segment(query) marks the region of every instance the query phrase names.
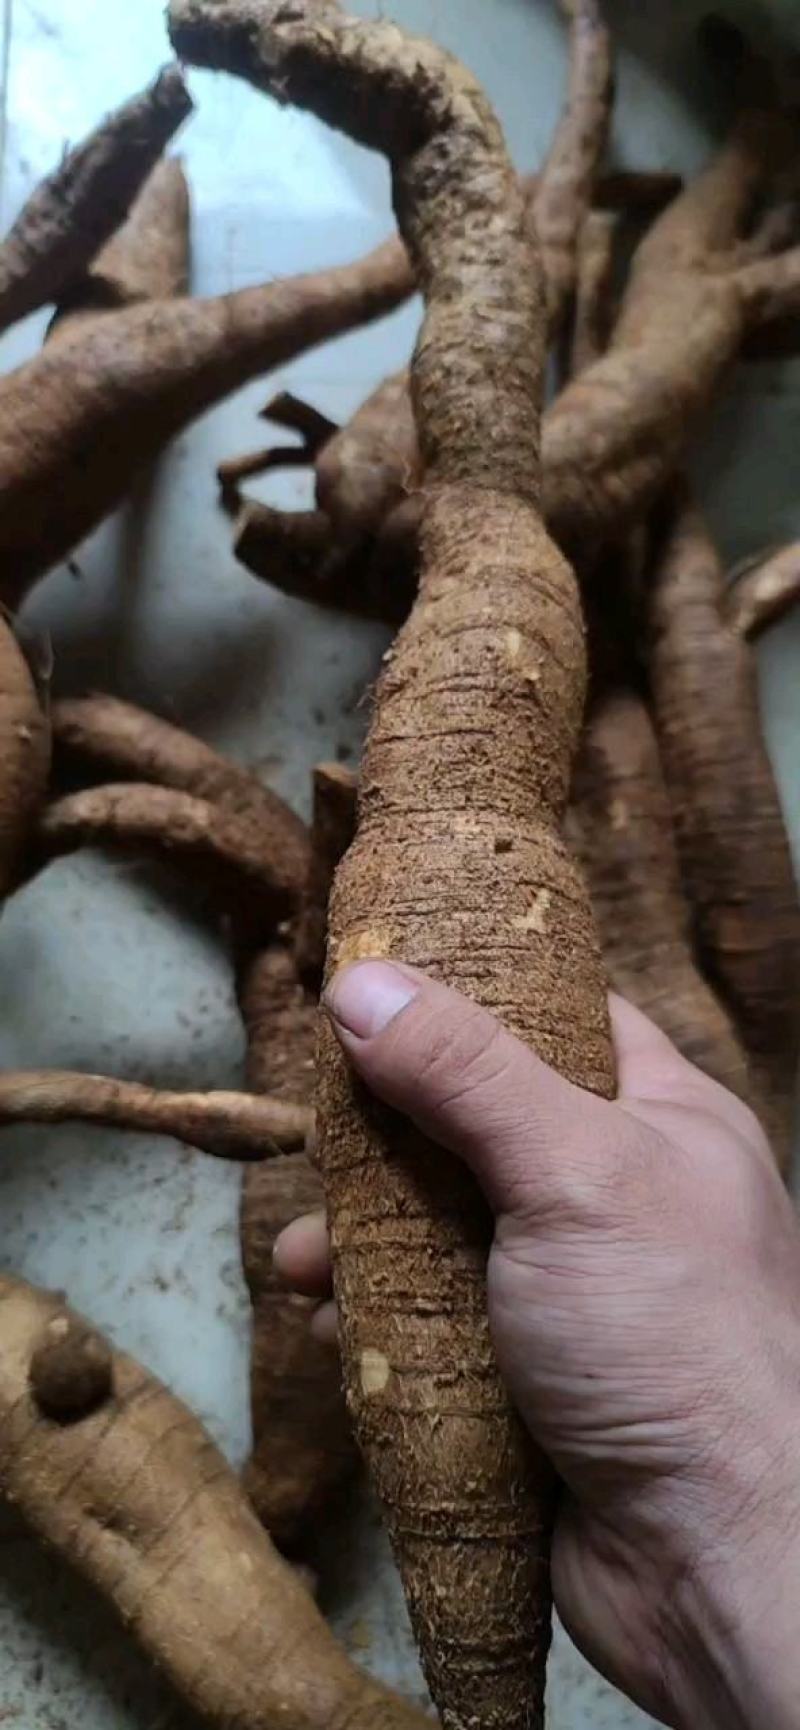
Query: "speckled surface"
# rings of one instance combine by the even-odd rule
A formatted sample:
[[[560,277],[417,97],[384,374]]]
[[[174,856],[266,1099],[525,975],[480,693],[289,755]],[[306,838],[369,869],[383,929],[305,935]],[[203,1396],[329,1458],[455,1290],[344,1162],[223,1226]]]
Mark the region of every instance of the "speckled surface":
[[[413,307],[240,393],[181,439],[121,514],[79,550],[76,573],[56,570],[28,601],[25,622],[54,645],[56,690],[112,689],[173,716],[257,768],[303,809],[311,764],[322,756],[356,754],[365,716],[362,698],[386,642],[382,630],[317,614],[261,589],[237,568],[229,552],[227,523],[215,510],[214,463],[260,439],[255,413],[272,390],[289,384],[340,417],[407,351],[417,318]],[[247,1311],[238,1258],[236,1171],[152,1138],[62,1129],[0,1136],[0,1224],[3,1261],[38,1281],[66,1288],[74,1301],[165,1377],[198,1409],[234,1462],[246,1452]],[[0,928],[0,1063],[100,1068],[166,1085],[226,1086],[240,1081],[242,1046],[227,961],[201,917],[180,903],[174,884],[138,866],[87,855],[58,863],[5,910]],[[282,112],[240,86],[193,74],[198,113],[181,139],[193,190],[193,286],[205,293],[357,254],[388,231],[386,167],[302,116]],[[0,1526],[0,1723],[44,1730],[188,1730],[191,1722],[165,1694],[102,1608],[5,1517]],[[6,124],[0,208],[6,226],[32,184],[105,109],[144,82],[166,54],[159,0],[139,0],[123,14],[97,0],[6,0],[3,59]],[[726,547],[734,557],[800,528],[790,456],[800,447],[799,370],[761,365],[735,382],[698,459]],[[556,115],[562,68],[561,28],[545,0],[393,0],[392,13],[456,46],[489,84],[522,166],[536,163]],[[692,35],[703,5],[616,0],[622,46],[616,148],[621,161],[689,170],[703,152],[708,88]],[[414,1693],[420,1688],[398,1586],[375,1519],[368,1511],[328,1535],[324,1547],[325,1607],[356,1656]],[[800,619],[773,633],[763,650],[764,709],[796,836],[799,841]],[[599,1681],[560,1636],[552,1671],[550,1730],[622,1730],[648,1722]],[[2,363],[10,367],[36,349],[44,321],[36,317],[4,339]],[[270,482],[269,496],[290,503],[307,499],[305,478]],[[728,9],[740,16],[768,11],[741,1]]]

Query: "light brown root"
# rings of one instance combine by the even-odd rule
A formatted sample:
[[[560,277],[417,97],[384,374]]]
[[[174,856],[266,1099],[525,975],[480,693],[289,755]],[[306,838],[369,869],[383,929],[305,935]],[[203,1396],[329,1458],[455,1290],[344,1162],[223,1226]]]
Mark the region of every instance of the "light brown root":
[[[258,848],[263,868],[282,903],[289,909],[299,898],[309,870],[309,842],[305,826],[282,798],[260,782],[254,773],[221,756],[197,738],[157,716],[112,696],[97,695],[81,699],[65,699],[53,704],[52,719],[57,767],[77,768],[105,780],[127,778],[185,792],[216,807],[248,831],[252,848]]]
[[[311,833],[311,861],[295,937],[295,955],[300,976],[314,993],[318,993],[324,971],[327,941],[328,904],[336,870],[354,838],[356,825],[357,778],[352,771],[336,762],[316,766],[313,782],[313,811]]]
[[[50,730],[30,669],[8,620],[0,615],[0,904],[15,886],[23,863],[29,837],[46,794],[50,763]]]
[[[66,156],[56,170],[35,190],[0,247],[0,328],[5,328],[43,304],[59,299],[79,277],[125,219],[133,201],[172,135],[191,111],[192,103],[177,66],[170,66],[160,73],[154,84],[107,117],[89,137]]]
[[[237,921],[265,935],[291,910],[298,891],[288,892],[282,877],[278,882],[262,848],[260,835],[245,821],[209,801],[168,788],[134,783],[106,785],[56,799],[43,813],[36,836],[37,864],[90,845],[150,854],[191,874],[191,881],[211,893],[224,911],[235,912]]]
[[[576,281],[579,238],[585,219],[591,208],[598,171],[607,146],[613,91],[611,41],[597,0],[562,0],[562,9],[569,23],[569,80],[564,109],[542,170],[533,209],[544,273],[549,333],[555,336],[563,324]]]
[[[777,788],[762,736],[754,658],[750,649],[723,621],[725,579],[717,550],[698,509],[680,497],[671,510],[651,586],[650,678],[659,745],[676,826],[680,859],[702,959],[710,979],[727,1005],[751,1062],[756,1088],[767,1104],[768,1125],[779,1161],[788,1159],[800,1034],[800,904]]]
[[[749,1103],[753,1103],[747,1061],[728,1016],[698,970],[693,956],[689,909],[683,891],[669,802],[661,771],[656,740],[644,703],[632,692],[615,691],[603,696],[590,717],[575,772],[568,830],[581,859],[589,887],[609,977],[614,988],[648,1015],[692,1062]]]
[[[519,185],[488,102],[468,74],[439,50],[388,25],[349,20],[333,2],[215,6],[212,0],[174,0],[171,29],[176,48],[192,60],[224,66],[283,98],[301,103],[391,156],[395,207],[426,298],[426,317],[412,373],[424,469],[421,596],[381,679],[363,771],[358,836],[337,877],[331,908],[330,966],[369,954],[401,957],[461,986],[575,1081],[611,1094],[614,1084],[605,987],[586,901],[558,838],[584,695],[583,636],[575,580],[546,537],[538,515],[539,429],[545,338],[539,266]],[[489,1335],[485,1280],[491,1224],[485,1204],[462,1166],[360,1097],[332,1034],[322,1026],[318,1155],[328,1195],[348,1397],[356,1429],[385,1507],[429,1682],[447,1729],[520,1730],[540,1723],[549,1615],[547,1556],[551,1498],[550,1470],[533,1452],[504,1390]]]
[[[421,1730],[429,1722],[414,1709],[356,1671],[338,1646],[291,1567],[279,1557],[253,1514],[233,1472],[196,1418],[148,1372],[120,1351],[113,1350],[57,1297],[5,1276],[0,1282],[0,1419],[4,1433],[0,1492],[42,1540],[103,1594],[143,1650],[205,1724],[232,1730],[327,1730],[346,1723],[351,1730]],[[85,1366],[87,1331],[93,1334],[94,1374],[84,1378],[85,1405],[53,1414],[52,1389],[67,1382],[77,1349]],[[67,1364],[59,1366],[59,1341]]]
[[[729,579],[723,602],[723,619],[736,635],[750,642],[756,642],[762,634],[788,614],[800,601],[800,541],[764,554],[733,571]]]
[[[56,313],[47,331],[47,341],[61,340],[82,325],[85,332],[89,320],[106,312],[152,300],[167,300],[186,293],[188,288],[190,227],[189,189],[181,163],[175,158],[157,163],[133,204],[126,222],[107,242],[84,275],[59,297]]]
[[[16,604],[32,581],[66,553],[125,496],[137,471],[199,414],[248,380],[334,336],[358,327],[387,312],[406,297],[412,285],[409,271],[397,273],[397,243],[393,240],[354,264],[208,299],[179,298],[131,306],[81,324],[0,382],[0,564],[3,570],[2,595],[8,605]]]
[[[268,1159],[276,1150],[289,1151],[304,1147],[314,1127],[312,1110],[278,1100],[233,1092],[181,1093],[159,1090],[137,1083],[77,1072],[37,1071],[0,1074],[0,1124],[80,1122],[167,1136],[220,1158],[246,1161]]]

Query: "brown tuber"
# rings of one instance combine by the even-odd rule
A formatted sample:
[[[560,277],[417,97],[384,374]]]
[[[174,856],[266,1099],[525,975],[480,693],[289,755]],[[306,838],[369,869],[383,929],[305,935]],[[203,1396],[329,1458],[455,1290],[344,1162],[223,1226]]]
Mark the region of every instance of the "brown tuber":
[[[166,145],[193,106],[177,66],[167,66],[150,87],[107,117],[86,140],[66,155],[60,165],[32,194],[0,247],[0,329],[69,292],[97,254],[124,221],[132,203]]]
[[[277,870],[273,848],[263,848],[261,831],[233,810],[170,787],[135,783],[119,783],[90,788],[53,801],[42,813],[35,837],[35,865],[90,845],[156,854],[189,875],[192,883],[210,894],[225,910],[234,909],[239,923],[265,935],[291,911],[301,885],[286,883],[283,865]]]
[[[693,954],[689,907],[685,898],[673,833],[671,812],[660,764],[657,744],[644,702],[632,691],[614,690],[602,696],[590,713],[574,777],[568,832],[584,867],[611,985],[658,1024],[689,1060],[751,1104],[751,1081],[745,1056],[729,1018],[698,969]]]
[[[327,1730],[346,1723],[348,1730],[421,1730],[429,1722],[416,1710],[355,1670],[327,1628],[303,1585],[277,1554],[253,1514],[235,1476],[197,1419],[147,1371],[117,1349],[108,1354],[109,1386],[101,1404],[68,1422],[54,1422],[39,1406],[42,1362],[55,1323],[78,1335],[86,1326],[56,1297],[6,1276],[0,1279],[0,1420],[3,1430],[0,1496],[20,1513],[35,1534],[102,1593],[143,1650],[205,1724],[232,1730]],[[53,1392],[44,1363],[44,1390]],[[100,1393],[100,1371],[96,1371],[93,1392]]]
[[[47,331],[47,341],[61,340],[81,326],[85,332],[90,320],[107,312],[148,301],[170,299],[187,293],[189,264],[189,191],[182,165],[176,158],[157,163],[136,199],[124,224],[114,233],[87,270],[59,299],[55,315]]]
[[[789,1157],[800,1030],[797,982],[800,975],[800,903],[779,798],[761,730],[754,657],[750,648],[724,621],[725,583],[721,560],[699,509],[680,494],[670,507],[651,587],[649,669],[658,740],[675,822],[683,876],[694,917],[697,942],[707,973],[728,1007],[751,1062],[757,1092],[765,1101],[766,1122],[779,1160],[785,1165]]]
[[[309,870],[309,841],[305,826],[288,805],[251,771],[232,762],[186,731],[136,706],[109,695],[99,694],[84,698],[64,699],[53,704],[52,723],[57,768],[88,770],[96,777],[146,782],[189,794],[228,815],[258,849],[262,868],[281,907],[289,910],[299,898]]]
[[[129,306],[76,326],[0,382],[0,594],[7,605],[16,605],[32,582],[69,551],[121,500],[137,471],[199,414],[249,379],[330,338],[388,312],[407,296],[408,281],[399,281],[394,259],[395,241],[350,265],[207,299],[184,297]]]
[[[381,680],[363,769],[357,838],[338,876],[331,909],[331,967],[359,955],[397,955],[451,981],[485,1004],[575,1081],[611,1094],[614,1084],[605,990],[586,900],[558,836],[583,703],[584,649],[575,579],[544,534],[537,507],[544,328],[540,274],[522,199],[496,120],[475,81],[439,50],[386,24],[350,21],[335,4],[214,4],[214,0],[174,0],[172,41],[188,59],[233,70],[391,153],[397,215],[426,297],[426,316],[414,366],[414,398],[425,462],[421,595]],[[360,1094],[330,1033],[322,1032],[318,1156],[327,1188],[349,1405],[385,1507],[432,1693],[447,1727],[539,1724],[549,1621],[547,1556],[551,1501],[550,1470],[535,1456],[503,1389],[488,1333],[485,1280],[490,1221],[476,1187],[461,1167]],[[491,319],[475,319],[475,305],[491,306]]]

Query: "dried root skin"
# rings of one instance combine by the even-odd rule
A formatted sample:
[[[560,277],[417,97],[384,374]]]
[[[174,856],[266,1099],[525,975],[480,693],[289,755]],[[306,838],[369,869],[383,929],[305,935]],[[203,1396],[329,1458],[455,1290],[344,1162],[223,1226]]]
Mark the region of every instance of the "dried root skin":
[[[562,0],[562,8],[569,22],[569,80],[565,106],[543,167],[534,203],[534,214],[544,275],[549,331],[554,335],[562,326],[576,281],[579,235],[593,200],[595,184],[608,141],[613,91],[611,40],[597,0]]]
[[[684,882],[694,914],[700,951],[710,977],[727,1003],[752,1065],[757,1089],[768,1099],[769,1127],[779,1160],[788,1159],[800,1031],[800,904],[779,798],[761,730],[755,666],[751,650],[724,622],[724,573],[701,513],[690,503],[678,503],[664,542],[652,587],[649,665],[658,740],[674,816]]]
[[[56,1070],[0,1073],[0,1124],[82,1122],[168,1136],[220,1158],[251,1161],[269,1158],[276,1150],[291,1151],[304,1147],[313,1130],[313,1112],[308,1108],[277,1099],[226,1091],[203,1093],[174,1092],[96,1075]]]
[[[331,966],[359,954],[394,954],[463,986],[576,1080],[610,1093],[613,1075],[604,986],[586,902],[557,837],[583,699],[584,646],[574,578],[547,539],[537,516],[538,430],[544,338],[538,267],[521,194],[493,114],[474,81],[430,43],[409,40],[393,26],[349,21],[335,5],[215,5],[212,0],[179,0],[173,7],[173,41],[191,59],[213,60],[353,131],[361,141],[391,151],[398,218],[426,298],[427,313],[414,364],[413,389],[426,475],[421,596],[380,685],[364,770],[358,837],[340,872],[332,903]],[[359,1095],[331,1033],[322,1032],[319,1155],[328,1194],[350,1407],[387,1513],[432,1692],[447,1726],[519,1727],[539,1723],[549,1620],[547,1565],[551,1481],[511,1408],[493,1357],[486,1313],[485,1272],[490,1223],[485,1205],[464,1170]],[[474,319],[475,304],[493,309],[491,319]]]
[[[395,242],[391,241],[355,264],[209,299],[182,298],[131,306],[78,326],[0,382],[0,592],[7,604],[16,604],[32,581],[75,546],[123,497],[137,471],[195,417],[245,381],[332,337],[390,311],[407,293],[407,283],[398,279]]]
[[[0,1367],[0,1415],[4,1438],[0,1492],[22,1515],[36,1534],[101,1591],[146,1653],[205,1722],[229,1730],[387,1730],[422,1730],[425,1718],[355,1670],[336,1643],[291,1567],[278,1556],[252,1513],[235,1476],[197,1419],[148,1372],[118,1350],[111,1353],[111,1396],[79,1421],[61,1423],[43,1415],[30,1380],[33,1363],[56,1328],[66,1326],[65,1347],[83,1324],[54,1296],[7,1277],[0,1280],[0,1323],[4,1345]]]
[[[321,1178],[302,1154],[274,1162],[274,1177],[265,1166],[249,1167],[244,1174],[240,1228],[244,1269],[253,1308],[251,1367],[251,1404],[253,1451],[245,1471],[245,1485],[261,1520],[279,1545],[292,1547],[308,1532],[316,1516],[355,1469],[358,1455],[347,1416],[338,1354],[314,1340],[308,1329],[315,1304],[288,1291],[275,1274],[271,1251],[278,1232],[300,1214],[323,1205]],[[239,999],[247,1035],[248,1084],[309,1105],[315,1088],[316,1005],[300,984],[294,957],[286,947],[274,946],[239,967]]]
[[[188,184],[180,161],[172,157],[158,163],[145,182],[124,223],[101,250],[85,274],[60,298],[55,317],[48,330],[48,341],[59,340],[103,313],[145,301],[172,299],[188,292],[190,207]]]
[[[217,896],[226,911],[235,911],[239,921],[265,933],[291,910],[297,889],[290,893],[283,881],[275,882],[271,861],[264,856],[260,832],[235,815],[204,799],[169,788],[135,783],[100,786],[56,800],[43,812],[36,837],[39,862],[91,845],[145,851],[192,873],[192,879]]]
[[[766,554],[733,573],[726,588],[723,604],[723,620],[739,637],[752,643],[796,606],[800,600],[800,543],[795,542]]]
[[[8,621],[0,616],[0,817],[0,903],[15,885],[23,860],[29,836],[46,795],[50,763],[50,728],[42,709],[31,672]]]
[[[4,328],[40,306],[58,299],[81,276],[94,257],[125,220],[132,203],[162,151],[193,106],[177,66],[167,66],[150,87],[107,117],[81,145],[77,146],[31,196],[0,248],[0,328]]]
[[[311,833],[311,862],[295,936],[295,954],[299,973],[311,989],[318,993],[325,967],[329,899],[336,870],[352,842],[356,831],[357,776],[339,762],[317,765],[313,779],[313,809]]]
[[[747,1062],[729,1017],[698,970],[692,950],[689,907],[684,895],[667,792],[663,780],[656,739],[643,701],[632,692],[615,691],[603,698],[591,714],[576,768],[568,830],[584,867],[610,980],[614,988],[655,1021],[688,1059],[749,1103],[754,1104]]]
[[[185,792],[216,807],[246,829],[260,854],[263,868],[287,908],[295,904],[308,874],[310,858],[307,828],[286,803],[251,772],[220,755],[196,737],[150,713],[114,697],[102,694],[80,699],[65,699],[53,704],[52,723],[57,765],[60,759],[101,774],[103,779],[123,777]]]

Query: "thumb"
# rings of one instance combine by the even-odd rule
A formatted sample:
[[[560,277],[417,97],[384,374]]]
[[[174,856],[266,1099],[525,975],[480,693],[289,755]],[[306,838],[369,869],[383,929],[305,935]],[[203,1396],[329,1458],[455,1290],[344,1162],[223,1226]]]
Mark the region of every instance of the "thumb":
[[[617,1108],[564,1081],[486,1011],[411,967],[376,960],[353,963],[336,974],[323,1000],[337,1036],[356,1072],[376,1095],[412,1120],[429,1137],[469,1164],[496,1215],[538,1212],[575,1200],[575,1183],[605,1186],[602,1149],[614,1145]]]

